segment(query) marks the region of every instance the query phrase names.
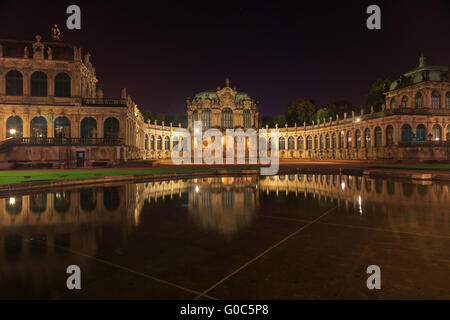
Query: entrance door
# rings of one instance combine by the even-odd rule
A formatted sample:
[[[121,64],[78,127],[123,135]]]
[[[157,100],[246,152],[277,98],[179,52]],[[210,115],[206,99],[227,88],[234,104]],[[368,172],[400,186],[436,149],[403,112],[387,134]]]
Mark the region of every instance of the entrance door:
[[[83,151],[77,151],[77,167],[84,167],[85,156],[85,152]]]

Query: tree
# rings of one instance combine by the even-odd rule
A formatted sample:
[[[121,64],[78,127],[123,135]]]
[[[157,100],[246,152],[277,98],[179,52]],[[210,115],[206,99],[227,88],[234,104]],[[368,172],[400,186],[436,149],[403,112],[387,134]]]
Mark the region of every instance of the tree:
[[[313,101],[308,99],[302,98],[301,99],[297,99],[291,102],[288,106],[285,114],[286,116],[286,120],[289,126],[293,126],[296,122],[298,125],[302,125],[304,121],[305,122],[310,123],[314,118],[316,110],[316,106]]]
[[[344,113],[347,113],[347,117],[350,118],[352,115],[352,111],[355,112],[355,116],[360,114],[360,107],[354,106],[350,101],[344,100],[338,100],[331,103],[334,104],[335,108],[335,115],[339,115],[340,119],[343,119],[344,115]]]
[[[277,115],[274,120],[275,123],[278,124],[278,127],[284,127],[286,123],[286,117],[284,115],[280,114],[281,115]]]
[[[373,106],[375,112],[378,112],[382,110],[382,105],[386,103],[385,97],[383,93],[389,90],[390,84],[391,84],[391,80],[386,78],[387,79],[378,79],[374,82],[368,95],[366,101],[365,109],[365,113],[369,113],[370,111],[371,106]]]
[[[328,121],[330,117],[335,118],[335,114],[336,106],[333,104],[328,104],[328,105],[318,110],[315,116],[315,120],[317,121],[320,120],[321,122]]]
[[[262,127],[266,127],[267,124],[269,128],[271,128],[275,126],[273,117],[271,116],[264,116],[262,119]]]

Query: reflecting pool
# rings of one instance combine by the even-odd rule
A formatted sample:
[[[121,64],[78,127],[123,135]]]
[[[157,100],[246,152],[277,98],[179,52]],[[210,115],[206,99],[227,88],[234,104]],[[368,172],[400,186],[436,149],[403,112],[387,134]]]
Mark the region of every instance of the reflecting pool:
[[[221,177],[75,188],[28,194],[12,194],[0,201],[0,299],[239,299],[373,299],[450,298],[450,184],[373,179],[362,176],[292,174],[267,177]],[[75,264],[81,268],[81,290],[68,290],[66,268]],[[377,264],[381,270],[381,290],[368,290],[366,268]]]

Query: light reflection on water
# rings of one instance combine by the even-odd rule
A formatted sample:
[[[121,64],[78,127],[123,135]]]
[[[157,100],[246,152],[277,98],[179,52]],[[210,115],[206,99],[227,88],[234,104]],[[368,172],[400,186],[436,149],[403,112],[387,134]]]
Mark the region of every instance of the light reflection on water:
[[[122,248],[136,230],[151,230],[152,224],[168,230],[167,236],[177,236],[181,226],[198,236],[220,238],[224,241],[230,241],[254,226],[259,218],[263,217],[309,221],[316,218],[329,208],[337,208],[329,223],[350,224],[373,228],[387,228],[395,231],[450,236],[449,184],[425,184],[402,181],[384,180],[358,176],[297,174],[266,177],[219,177],[184,180],[93,187],[23,195],[12,195],[0,199],[0,262],[1,270],[0,285],[12,277],[24,285],[29,281],[36,282],[35,288],[49,286],[41,279],[51,278],[58,261],[65,261],[68,248],[94,256],[107,247]]]

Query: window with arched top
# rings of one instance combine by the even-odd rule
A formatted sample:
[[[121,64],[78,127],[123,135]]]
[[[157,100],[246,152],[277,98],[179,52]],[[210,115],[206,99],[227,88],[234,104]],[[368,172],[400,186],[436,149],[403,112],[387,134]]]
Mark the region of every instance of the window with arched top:
[[[243,124],[245,128],[247,128],[251,127],[251,114],[250,110],[246,109],[245,109],[243,113]]]
[[[324,149],[324,142],[323,135],[320,135],[319,138],[320,148],[321,150]]]
[[[40,116],[39,117],[35,117],[31,120],[30,125],[30,131],[31,137],[36,138],[46,138],[47,136],[47,121],[44,117]]]
[[[70,97],[71,95],[71,80],[70,76],[66,73],[59,73],[55,78],[55,97]]]
[[[355,131],[356,149],[357,148],[361,148],[361,133],[359,129]]]
[[[11,116],[7,119],[6,124],[6,138],[10,138],[10,137],[14,138],[18,138],[23,136],[23,120],[18,116]]]
[[[333,133],[332,136],[332,142],[331,144],[333,149],[336,149],[336,143],[337,145],[336,137],[336,133]]]
[[[421,142],[426,141],[427,139],[427,130],[424,124],[419,124],[416,129],[416,141]]]
[[[408,124],[404,124],[401,129],[402,133],[402,139],[401,139],[403,144],[411,144],[413,140],[414,136],[411,126]]]
[[[167,135],[164,139],[164,149],[166,150],[170,150],[170,139]]]
[[[350,131],[347,131],[347,148],[349,148],[353,147],[352,142],[352,131],[348,130]]]
[[[22,96],[23,94],[23,77],[21,73],[16,70],[12,70],[7,73],[5,78],[6,86],[6,95],[11,96]]]
[[[368,128],[366,128],[364,132],[365,147],[367,148],[371,147],[371,136],[370,129]]]
[[[222,114],[222,127],[225,128],[233,128],[233,113],[231,109],[229,108],[224,108],[222,111],[221,116]]]
[[[432,140],[434,141],[438,141],[442,140],[442,129],[440,125],[439,124],[435,124],[432,128]]]
[[[317,151],[318,147],[318,138],[316,134],[314,137],[314,149],[316,149]]]
[[[382,145],[382,131],[380,127],[376,127],[374,133],[375,143],[375,147],[381,147]]]
[[[326,134],[325,139],[325,147],[326,149],[330,149],[330,135],[328,134]]]
[[[288,138],[288,150],[294,150],[295,148],[295,141],[294,136],[293,138],[292,136]]]
[[[157,150],[162,150],[162,140],[161,136],[157,136]]]
[[[303,137],[301,136],[299,136],[297,140],[297,148],[298,150],[302,150],[304,147],[303,142],[304,144]]]
[[[449,109],[450,109],[450,92],[447,92],[446,95],[446,108]]]
[[[390,101],[390,105],[391,109],[395,109],[397,106],[395,97],[394,99],[393,97]]]
[[[422,96],[421,92],[417,92],[415,96],[415,108],[422,108],[424,107],[423,94]]]
[[[313,140],[311,136],[307,136],[307,147],[306,145],[307,150],[311,150],[313,147]]]
[[[43,72],[37,71],[39,72],[34,72],[31,76],[30,85],[31,83],[31,96],[38,97],[46,97],[47,95],[47,77],[45,73]]]
[[[280,137],[279,140],[279,150],[284,150],[285,148],[285,139],[284,137]]]
[[[439,92],[435,90],[432,93],[432,109],[440,109],[441,107],[441,96]]]
[[[202,126],[206,128],[212,127],[211,126],[211,110],[208,108],[202,110]]]
[[[407,108],[409,105],[409,100],[407,96],[403,96],[401,102],[401,107],[403,108]]]
[[[54,124],[54,137],[57,138],[70,138],[71,134],[71,127],[70,120],[66,117],[59,117],[55,119]]]
[[[345,135],[345,131],[343,129],[341,132],[340,130],[339,137],[339,148],[342,148],[340,149],[344,148]]]
[[[87,117],[82,120],[81,125],[81,138],[87,139],[88,138],[96,138],[97,136],[97,123],[95,119],[91,117]]]
[[[387,146],[391,146],[395,143],[394,142],[393,136],[394,130],[392,125],[388,125],[386,128],[386,144]]]
[[[118,138],[119,134],[119,120],[113,117],[108,117],[104,122],[104,137],[107,138],[111,139]]]
[[[150,149],[153,150],[155,149],[155,140],[153,135],[151,135],[150,138]]]
[[[149,139],[147,134],[145,134],[144,141],[144,146],[145,150],[148,150],[149,144]]]

